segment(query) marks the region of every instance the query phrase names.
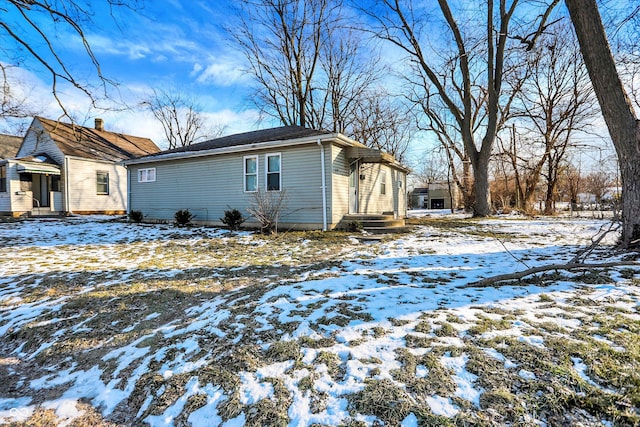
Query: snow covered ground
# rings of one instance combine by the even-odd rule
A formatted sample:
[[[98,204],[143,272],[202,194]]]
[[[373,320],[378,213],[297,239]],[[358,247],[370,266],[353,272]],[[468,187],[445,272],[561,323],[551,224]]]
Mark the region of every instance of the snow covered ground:
[[[640,422],[640,268],[636,265],[568,272],[557,271],[498,286],[473,286],[480,279],[542,265],[567,262],[607,224],[604,220],[556,218],[526,219],[508,217],[478,221],[436,212],[414,211],[412,217],[431,216],[433,223],[423,220],[413,232],[372,242],[344,233],[285,233],[272,237],[207,228],[178,228],[166,225],[127,224],[98,217],[0,224],[0,421],[40,425],[103,425],[198,426],[286,425],[290,426],[472,424],[499,425],[632,425]],[[588,262],[621,261],[629,254],[610,254],[617,235],[609,235]]]

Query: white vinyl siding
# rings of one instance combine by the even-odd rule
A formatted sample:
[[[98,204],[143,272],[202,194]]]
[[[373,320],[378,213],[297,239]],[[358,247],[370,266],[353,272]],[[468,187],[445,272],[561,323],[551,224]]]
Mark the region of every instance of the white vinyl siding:
[[[246,159],[256,159],[256,192],[258,188],[266,189],[265,185],[258,177],[265,177],[267,155],[277,154],[267,150],[260,150],[251,155],[245,153],[227,154],[157,162],[129,166],[133,177],[140,168],[157,167],[157,182],[141,184],[135,181],[131,183],[131,210],[140,210],[150,220],[172,221],[176,211],[180,209],[188,209],[195,214],[194,222],[200,223],[220,224],[219,218],[224,217],[224,211],[230,209],[239,209],[248,219],[244,226],[255,225],[255,219],[246,211],[255,200],[255,192],[245,192]],[[280,182],[281,190],[285,192],[285,201],[279,223],[284,227],[322,228],[322,201],[320,163],[320,148],[314,143],[280,150],[281,160]]]
[[[64,200],[69,203],[66,210],[77,213],[119,212],[127,210],[127,172],[124,167],[108,162],[98,162],[86,159],[68,157],[66,163],[68,176],[63,173],[62,180],[68,178],[68,183],[63,186],[69,191]],[[98,172],[106,172],[109,176],[109,194],[97,194],[96,187],[96,179]]]
[[[331,153],[331,162],[327,162],[329,166],[329,171],[331,178],[331,185],[328,185],[328,198],[331,202],[331,223],[336,224],[341,220],[343,216],[349,212],[349,196],[350,174],[350,165],[344,148],[334,145],[329,145],[326,150]]]
[[[243,158],[244,182],[244,192],[256,192],[258,188],[258,156],[246,156]]]
[[[267,191],[281,191],[281,153],[275,154],[267,154],[265,157],[265,169],[266,177],[265,182]]]

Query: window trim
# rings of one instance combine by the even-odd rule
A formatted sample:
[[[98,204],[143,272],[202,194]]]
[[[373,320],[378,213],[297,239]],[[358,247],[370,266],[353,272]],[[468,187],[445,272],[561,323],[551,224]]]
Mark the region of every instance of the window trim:
[[[387,191],[387,185],[386,178],[387,180],[386,171],[382,170],[380,172],[381,179],[380,182],[380,195],[385,195],[387,194],[386,189]]]
[[[243,156],[243,193],[254,193],[258,191],[259,187],[259,155],[249,155],[247,156]],[[247,181],[247,176],[255,176],[255,189],[251,190],[248,190]],[[255,161],[255,172],[249,173],[247,171],[247,159],[251,159]]]
[[[156,181],[156,169],[157,168],[154,167],[150,168],[144,168],[138,169],[137,174],[139,183],[154,182]],[[151,170],[153,175],[153,179],[150,179],[149,177]]]
[[[269,192],[274,191],[272,192],[277,192],[282,191],[282,155],[280,151],[276,153],[269,153],[265,154],[265,164],[264,168],[265,172],[265,190]],[[278,181],[278,189],[268,189],[269,183],[269,173],[273,174],[277,172],[269,172],[269,157],[278,157],[279,159],[278,166],[279,164],[278,176],[279,180]]]
[[[109,195],[110,193],[110,181],[109,172],[107,171],[96,171],[96,194],[99,195]],[[101,183],[99,180],[100,175],[102,175],[106,177],[106,182],[102,184],[107,184],[106,185],[106,192],[99,191],[99,187]]]

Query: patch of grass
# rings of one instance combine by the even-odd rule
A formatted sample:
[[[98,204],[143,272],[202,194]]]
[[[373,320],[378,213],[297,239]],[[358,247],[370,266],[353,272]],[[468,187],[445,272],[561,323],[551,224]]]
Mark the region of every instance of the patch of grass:
[[[318,339],[314,339],[307,336],[302,336],[298,341],[301,347],[313,348],[314,349],[331,347],[336,344],[335,338],[331,337],[323,337]]]
[[[544,303],[544,302],[548,303],[555,302],[555,300],[549,295],[544,293],[539,295],[539,301]]]
[[[407,392],[399,387],[391,381],[386,379],[382,380],[367,380],[365,388],[361,391],[348,396],[349,405],[350,409],[354,410],[361,414],[374,415],[386,424],[393,425],[399,425],[408,415],[411,411],[413,407],[412,401]]]
[[[451,325],[450,323],[444,322],[443,321],[440,328],[435,329],[434,334],[439,337],[456,337],[458,336],[458,332],[456,328]]]
[[[288,341],[279,341],[272,343],[266,351],[265,354],[268,359],[274,362],[284,362],[290,360],[299,361],[302,357],[300,346],[297,341],[290,340]]]
[[[490,331],[497,330],[505,330],[511,328],[511,322],[503,318],[498,319],[494,319],[481,315],[477,315],[478,319],[475,325],[471,327],[467,330],[467,334],[474,336],[481,335]]]
[[[220,417],[225,421],[236,418],[244,411],[245,407],[240,401],[240,397],[238,391],[236,390],[225,399],[219,402],[216,408]]]
[[[314,362],[316,365],[323,364],[327,367],[327,371],[331,378],[335,380],[340,380],[344,376],[345,372],[344,368],[340,359],[336,354],[329,352],[325,351],[321,351],[317,356]]]

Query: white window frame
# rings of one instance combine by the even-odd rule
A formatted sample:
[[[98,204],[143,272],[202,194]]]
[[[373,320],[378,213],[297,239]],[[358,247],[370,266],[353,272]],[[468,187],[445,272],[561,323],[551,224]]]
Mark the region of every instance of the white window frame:
[[[243,156],[243,191],[246,193],[254,193],[258,191],[259,185],[259,159],[258,155],[253,155],[249,156]],[[247,176],[255,176],[256,181],[254,190],[247,190]],[[251,173],[248,173],[246,168],[247,164],[247,160],[251,159],[254,160],[256,165],[255,172]]]
[[[264,166],[265,174],[264,172],[265,180],[265,191],[271,191],[275,192],[282,191],[282,156],[280,152],[277,153],[271,153],[265,154],[265,162]],[[279,157],[279,164],[278,179],[279,177],[278,186],[278,190],[271,190],[268,188],[269,182],[268,177],[269,173],[269,157]],[[270,173],[275,173],[274,171]]]
[[[380,194],[382,195],[386,195],[387,184],[386,179],[387,177],[385,169],[380,172],[381,179],[380,182]]]
[[[139,183],[150,182],[155,182],[156,180],[156,169],[155,167],[153,168],[148,168],[138,169],[138,181]]]
[[[110,179],[109,172],[107,171],[96,171],[96,194],[99,195],[109,195],[110,193]],[[100,183],[98,179],[100,175],[106,176],[106,182],[103,184],[106,184],[106,192],[98,191],[98,186]]]

